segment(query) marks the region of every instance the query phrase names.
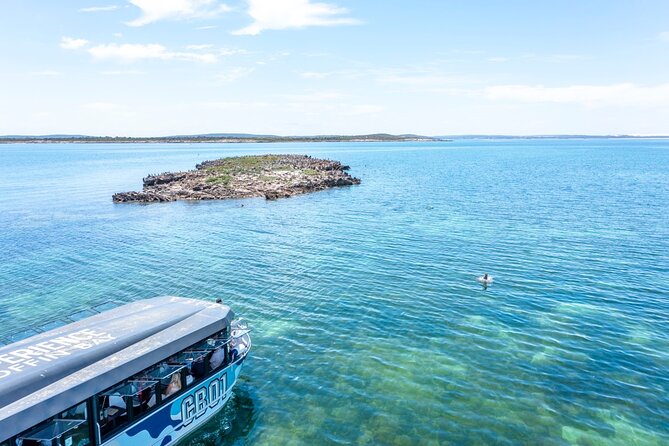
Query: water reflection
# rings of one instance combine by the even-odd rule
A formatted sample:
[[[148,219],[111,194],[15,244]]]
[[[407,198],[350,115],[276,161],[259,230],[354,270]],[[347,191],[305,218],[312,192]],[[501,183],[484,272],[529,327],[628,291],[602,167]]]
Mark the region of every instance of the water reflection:
[[[194,433],[183,440],[181,444],[195,446],[237,446],[245,444],[250,433],[253,429],[258,417],[258,396],[250,380],[244,377],[243,372],[234,389],[232,396],[224,408]]]

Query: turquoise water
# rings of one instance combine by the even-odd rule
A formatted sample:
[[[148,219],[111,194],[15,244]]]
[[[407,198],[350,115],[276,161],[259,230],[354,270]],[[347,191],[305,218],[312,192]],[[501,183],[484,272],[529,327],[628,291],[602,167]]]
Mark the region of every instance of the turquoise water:
[[[379,144],[183,145],[0,145],[0,336],[7,337],[30,326],[109,300],[126,301],[166,294],[212,299],[220,296],[254,326],[254,349],[229,407],[190,440],[192,445],[669,445],[669,141],[605,140],[511,141]],[[193,167],[197,162],[222,156],[270,152],[332,157],[350,165],[363,184],[271,202],[262,199],[143,205],[112,204],[113,192],[139,189],[145,174]],[[496,280],[486,291],[474,279],[486,271]]]

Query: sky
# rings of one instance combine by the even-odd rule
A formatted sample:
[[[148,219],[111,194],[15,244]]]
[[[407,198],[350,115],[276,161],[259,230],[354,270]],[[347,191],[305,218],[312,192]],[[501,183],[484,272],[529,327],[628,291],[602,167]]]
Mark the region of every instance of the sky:
[[[307,0],[106,0],[95,1],[1,0],[0,7],[0,134],[74,134],[124,136],[151,136],[210,133],[248,133],[286,135],[406,133],[429,135],[490,134],[608,134],[669,135],[669,1],[663,0],[498,0],[337,0],[322,2]]]

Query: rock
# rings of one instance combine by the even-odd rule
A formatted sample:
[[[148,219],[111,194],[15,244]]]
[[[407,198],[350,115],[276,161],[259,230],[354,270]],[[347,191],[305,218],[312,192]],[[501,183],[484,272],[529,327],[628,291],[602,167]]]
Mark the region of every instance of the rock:
[[[146,188],[146,186],[152,186],[162,184],[166,184],[172,182],[178,181],[184,178],[185,174],[164,173],[159,175],[149,175],[143,179],[143,184]]]
[[[169,172],[156,175],[149,175],[143,179],[143,190],[136,192],[125,192],[114,194],[112,198],[116,203],[137,202],[149,203],[182,200],[204,200],[261,197],[271,200],[289,197],[293,195],[318,191],[333,187],[339,187],[360,184],[360,179],[353,177],[345,171],[350,168],[337,161],[313,158],[303,155],[259,155],[253,156],[233,157],[207,161],[197,164],[195,170],[184,172]]]
[[[113,201],[118,203],[135,202],[141,202],[145,203],[156,202],[165,202],[174,201],[174,198],[169,196],[158,193],[152,192],[134,192],[129,192],[118,193],[113,195]]]

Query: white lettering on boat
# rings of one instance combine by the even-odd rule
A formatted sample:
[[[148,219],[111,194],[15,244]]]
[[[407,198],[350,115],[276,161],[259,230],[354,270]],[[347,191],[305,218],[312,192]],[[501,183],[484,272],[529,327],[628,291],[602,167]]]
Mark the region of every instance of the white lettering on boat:
[[[225,396],[226,390],[225,374],[221,374],[220,378],[214,378],[207,384],[201,386],[191,394],[185,396],[181,403],[181,416],[184,426],[189,425],[194,420],[205,414],[208,408],[213,408],[219,404]]]
[[[84,350],[117,339],[109,333],[97,331],[93,329],[84,329],[70,334],[32,345],[3,354],[0,354],[0,379],[5,378],[15,373],[20,372],[27,368],[36,367],[45,362],[50,362],[61,357],[70,355],[78,350]]]

